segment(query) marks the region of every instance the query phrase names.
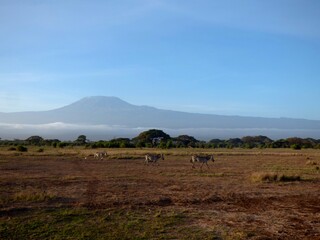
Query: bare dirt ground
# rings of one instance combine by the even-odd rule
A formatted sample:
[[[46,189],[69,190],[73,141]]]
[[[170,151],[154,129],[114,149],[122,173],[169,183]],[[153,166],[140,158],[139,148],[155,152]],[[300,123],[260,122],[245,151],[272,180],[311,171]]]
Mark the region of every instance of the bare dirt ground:
[[[50,208],[85,208],[93,211],[122,209],[128,211],[137,211],[144,213],[166,213],[174,211],[184,214],[183,228],[197,229],[197,236],[213,239],[320,239],[320,174],[318,166],[320,165],[320,151],[312,150],[293,151],[249,150],[211,150],[215,155],[215,163],[209,162],[209,170],[205,165],[201,171],[199,164],[194,170],[189,163],[191,152],[169,150],[165,151],[165,160],[159,161],[159,165],[143,165],[143,153],[148,150],[126,150],[125,157],[121,157],[124,153],[118,150],[109,150],[109,157],[103,160],[97,160],[92,157],[84,159],[83,154],[32,154],[28,153],[19,155],[11,154],[0,154],[0,221],[3,226],[14,217],[19,217],[19,213],[26,215],[33,209]],[[253,181],[252,174],[261,173],[276,173],[301,176],[301,181],[279,181],[273,182]],[[186,238],[188,233],[184,235],[182,231],[177,237]],[[174,230],[179,232],[179,223]],[[161,235],[154,234],[153,239]]]

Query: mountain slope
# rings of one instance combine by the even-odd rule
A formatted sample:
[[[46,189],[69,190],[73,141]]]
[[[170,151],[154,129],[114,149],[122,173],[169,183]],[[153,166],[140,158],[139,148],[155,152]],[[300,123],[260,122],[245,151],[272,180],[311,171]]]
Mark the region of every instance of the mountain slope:
[[[320,121],[299,119],[279,118],[246,117],[234,116],[227,116],[208,114],[200,114],[175,111],[158,109],[146,106],[138,106],[130,104],[116,97],[101,97],[87,97],[64,107],[48,111],[8,113],[0,113],[0,123],[31,124],[42,124],[60,122],[73,124],[104,125],[113,125],[131,128],[143,127],[146,128],[212,128],[235,129],[243,128],[254,129],[310,129],[320,130]]]

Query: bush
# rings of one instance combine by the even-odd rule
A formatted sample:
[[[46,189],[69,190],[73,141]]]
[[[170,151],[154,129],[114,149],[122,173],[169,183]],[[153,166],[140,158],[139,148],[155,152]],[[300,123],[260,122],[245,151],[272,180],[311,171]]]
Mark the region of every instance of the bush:
[[[69,143],[64,142],[60,142],[59,144],[58,142],[58,146],[59,148],[63,148],[69,145],[67,144]]]
[[[27,152],[29,150],[27,148],[21,145],[20,144],[17,148],[17,151],[23,152]]]
[[[296,181],[300,181],[301,179],[301,177],[297,175],[291,176],[286,175],[282,174],[283,175],[278,176],[278,181],[285,182]]]
[[[301,150],[301,146],[298,144],[294,144],[290,146],[292,147],[291,148],[295,150]]]

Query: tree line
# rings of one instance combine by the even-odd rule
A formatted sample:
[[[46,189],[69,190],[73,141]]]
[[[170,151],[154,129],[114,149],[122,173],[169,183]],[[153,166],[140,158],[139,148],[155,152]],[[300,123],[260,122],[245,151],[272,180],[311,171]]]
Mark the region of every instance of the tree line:
[[[172,148],[243,148],[247,149],[258,148],[291,148],[296,150],[309,148],[320,149],[320,139],[294,137],[283,139],[273,140],[265,136],[247,136],[240,138],[231,138],[227,140],[216,139],[212,139],[208,141],[202,141],[198,140],[192,136],[186,135],[181,135],[177,137],[172,137],[161,130],[155,129],[151,129],[141,133],[137,136],[131,139],[129,138],[117,138],[110,140],[89,141],[85,135],[81,135],[76,139],[72,141],[61,141],[58,139],[45,139],[39,136],[32,136],[24,140],[15,139],[15,140],[0,140],[0,145],[5,146],[10,146],[11,150],[27,151],[26,146],[49,146],[61,148],[69,146],[84,146],[87,148],[137,148],[150,147],[167,149]]]

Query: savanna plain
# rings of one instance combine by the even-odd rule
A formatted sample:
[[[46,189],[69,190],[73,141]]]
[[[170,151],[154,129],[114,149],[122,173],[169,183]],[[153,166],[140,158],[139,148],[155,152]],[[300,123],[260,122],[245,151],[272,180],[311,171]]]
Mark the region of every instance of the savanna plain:
[[[104,149],[87,149],[78,147],[60,149],[48,147],[39,152],[35,146],[26,152],[9,151],[5,148],[0,149],[0,239],[320,239],[320,150],[266,149],[172,149],[167,150],[155,149],[106,149],[108,156],[103,159],[95,159],[93,153]],[[201,169],[199,162],[193,169],[190,160],[192,154],[214,154],[215,161],[208,162],[209,168],[205,165]],[[158,164],[144,164],[145,153],[164,153],[164,160],[159,160]]]

